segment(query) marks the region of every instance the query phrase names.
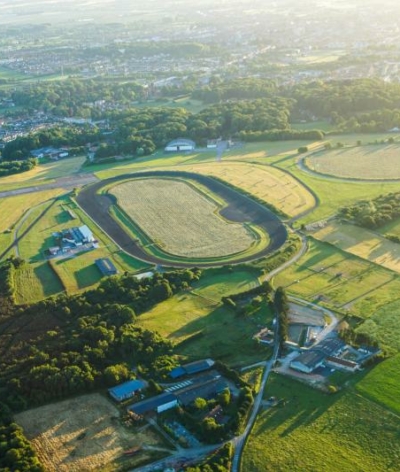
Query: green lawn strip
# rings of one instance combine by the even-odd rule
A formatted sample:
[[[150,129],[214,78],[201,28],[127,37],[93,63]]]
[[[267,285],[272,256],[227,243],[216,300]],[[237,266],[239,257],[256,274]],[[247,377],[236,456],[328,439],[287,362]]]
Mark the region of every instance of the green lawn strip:
[[[400,354],[397,355],[384,361],[372,369],[356,386],[356,390],[365,397],[390,409],[400,416]],[[400,351],[400,344],[398,344],[398,348]]]
[[[222,296],[247,290],[257,285],[258,281],[257,277],[251,272],[244,270],[236,270],[229,273],[212,273],[204,276],[198,283],[193,286],[193,291],[185,291],[159,304],[151,310],[139,317],[139,322],[142,326],[159,332],[177,344],[177,352],[189,358],[199,358],[207,356],[222,360],[232,365],[246,365],[266,358],[269,354],[269,349],[259,345],[251,338],[257,332],[259,323],[266,323],[272,320],[273,315],[265,304],[256,312],[248,317],[238,316],[232,311],[224,307],[220,301]]]
[[[326,472],[347,471],[355,471],[364,472],[368,470],[379,471],[400,470],[400,444],[398,440],[399,428],[398,418],[379,406],[350,391],[346,391],[329,396],[295,381],[273,374],[268,382],[265,394],[266,398],[274,396],[278,399],[286,399],[286,405],[262,410],[258,417],[244,451],[242,462],[242,470],[255,472],[276,471],[322,471]]]

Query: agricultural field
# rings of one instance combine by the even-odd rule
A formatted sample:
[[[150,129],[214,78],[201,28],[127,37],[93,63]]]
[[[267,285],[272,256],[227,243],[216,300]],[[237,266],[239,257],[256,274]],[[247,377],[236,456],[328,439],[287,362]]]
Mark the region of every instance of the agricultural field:
[[[150,427],[135,431],[123,424],[118,410],[109,400],[98,394],[77,397],[72,399],[26,411],[17,415],[16,420],[24,429],[26,435],[31,442],[46,470],[50,472],[73,472],[107,470],[117,470],[122,467],[133,468],[152,460],[156,460],[168,454],[171,450],[162,438]],[[127,458],[122,454],[125,450],[143,446],[143,450],[131,458]]]
[[[211,357],[221,360],[231,365],[239,366],[248,365],[261,359],[269,353],[268,349],[257,344],[252,338],[258,329],[257,324],[271,322],[273,315],[267,307],[263,306],[255,313],[248,317],[239,317],[221,304],[221,297],[234,293],[245,291],[258,285],[258,278],[249,271],[242,270],[229,273],[218,273],[205,276],[188,291],[183,292],[159,304],[139,317],[138,322],[144,327],[158,332],[178,345],[177,350],[179,354],[194,358],[204,357],[204,353]]]
[[[400,179],[400,147],[395,144],[377,144],[373,145],[356,146],[320,152],[307,157],[305,163],[309,169],[315,172],[339,178],[363,180],[387,180]]]
[[[359,257],[375,263],[391,270],[400,273],[400,245],[390,241],[376,233],[355,225],[332,221],[324,227],[312,233],[313,237],[317,239],[334,245],[343,250]]]
[[[275,286],[284,286],[290,294],[333,308],[344,314],[349,313],[365,319],[373,315],[377,309],[392,301],[400,298],[400,277],[388,270],[340,250],[331,245],[310,238],[308,252],[297,262],[274,277],[273,282]],[[379,337],[381,341],[385,343],[385,338]]]
[[[255,472],[308,470],[330,472],[341,470],[363,472],[369,470],[379,472],[395,471],[400,469],[400,444],[398,440],[400,429],[398,418],[380,406],[373,403],[350,390],[333,395],[324,394],[298,382],[281,376],[272,375],[265,390],[265,399],[271,396],[286,400],[285,406],[263,409],[259,415],[246,446],[242,460],[242,469]]]
[[[185,166],[185,170],[196,172],[214,177],[217,177],[231,184],[248,192],[262,200],[272,205],[290,217],[293,217],[313,208],[316,203],[314,196],[298,181],[289,174],[275,168],[268,166],[264,166],[251,163],[225,162],[189,166]]]
[[[230,222],[217,215],[218,208],[216,204],[187,183],[163,179],[145,179],[128,181],[113,187],[110,192],[117,198],[119,205],[125,212],[155,244],[165,252],[182,257],[191,258],[209,258],[226,256],[245,251],[255,243],[255,236],[244,225]]]
[[[398,400],[400,397],[400,354],[395,355],[397,356],[388,359],[381,363],[368,373],[356,386],[357,391],[367,398],[389,409],[400,415],[400,405]]]

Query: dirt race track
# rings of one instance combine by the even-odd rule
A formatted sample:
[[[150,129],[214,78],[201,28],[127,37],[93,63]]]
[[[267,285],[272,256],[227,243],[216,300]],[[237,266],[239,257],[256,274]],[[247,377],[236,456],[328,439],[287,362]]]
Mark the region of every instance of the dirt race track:
[[[262,228],[270,236],[270,244],[259,252],[250,256],[243,255],[230,263],[237,263],[248,262],[270,254],[280,248],[286,240],[287,236],[286,228],[275,214],[263,206],[212,178],[201,175],[184,172],[168,172],[155,171],[123,175],[98,182],[83,189],[77,197],[77,202],[90,217],[126,252],[137,258],[153,264],[180,267],[193,267],[193,262],[187,262],[183,260],[175,262],[166,261],[159,257],[148,253],[135,241],[124,230],[111,216],[109,210],[114,203],[110,197],[96,193],[103,187],[113,183],[131,178],[165,177],[191,179],[206,187],[213,193],[227,202],[227,206],[221,210],[220,214],[228,220],[242,223],[247,222],[252,223]],[[199,266],[208,267],[222,265],[218,261],[213,262],[195,263]]]

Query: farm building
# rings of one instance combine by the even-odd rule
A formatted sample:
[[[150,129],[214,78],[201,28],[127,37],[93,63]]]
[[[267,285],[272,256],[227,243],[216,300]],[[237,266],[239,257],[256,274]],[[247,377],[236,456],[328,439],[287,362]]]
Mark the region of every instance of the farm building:
[[[191,363],[186,364],[182,366],[177,367],[170,372],[169,376],[174,379],[181,377],[185,375],[191,375],[199,373],[209,369],[213,366],[215,362],[211,359],[205,359],[203,360],[195,361]]]
[[[332,356],[328,356],[325,361],[325,362],[327,366],[335,369],[354,373],[359,367],[359,365],[355,362],[348,360]]]
[[[120,402],[132,397],[139,391],[143,389],[145,385],[142,381],[136,380],[131,380],[112,388],[108,389],[109,394],[115,401]]]
[[[196,145],[194,141],[187,139],[182,138],[178,138],[168,143],[166,147],[164,149],[165,152],[175,152],[188,151],[192,151],[195,149]]]
[[[156,412],[159,413],[166,411],[177,406],[178,400],[174,394],[170,393],[163,393],[156,396],[142,401],[132,405],[128,407],[128,412],[131,412],[139,416],[142,416],[148,413]]]
[[[220,378],[218,379],[214,379],[210,381],[205,383],[188,386],[188,387],[178,391],[175,394],[180,404],[186,406],[190,404],[200,397],[208,400],[216,397],[220,393],[224,391],[228,387],[228,383],[224,379]]]
[[[317,350],[310,351],[304,352],[297,357],[290,363],[290,367],[295,370],[305,373],[309,374],[322,365],[325,359],[325,354]]]
[[[84,244],[90,243],[94,241],[94,237],[88,226],[84,225],[83,226],[70,228],[62,231],[61,238],[62,236],[62,241],[77,246],[81,246]]]
[[[115,266],[109,258],[101,258],[96,260],[95,259],[95,263],[98,268],[102,274],[103,276],[107,276],[116,275],[118,272]]]

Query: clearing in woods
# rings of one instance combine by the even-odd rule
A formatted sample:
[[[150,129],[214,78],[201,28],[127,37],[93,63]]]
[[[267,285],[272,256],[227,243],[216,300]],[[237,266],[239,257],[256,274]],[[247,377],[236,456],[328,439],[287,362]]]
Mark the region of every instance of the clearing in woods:
[[[151,460],[155,460],[168,453],[169,447],[151,428],[134,431],[123,424],[118,410],[110,401],[98,394],[91,394],[33,409],[16,415],[16,420],[23,428],[26,436],[30,440],[46,470],[50,472],[70,472],[97,471],[107,467],[107,470],[117,470],[117,465],[133,468]],[[123,454],[125,450],[144,446],[143,450],[130,458],[126,458]]]
[[[323,152],[319,152],[306,158],[305,163],[309,169],[315,172],[341,178],[364,180],[387,180],[400,179],[400,147],[395,144],[377,144],[373,145],[356,146],[349,148],[344,148]]]
[[[225,256],[242,252],[250,248],[255,241],[253,234],[242,224],[229,222],[218,215],[218,206],[187,183],[173,180],[161,179],[141,179],[126,182],[113,187],[110,191],[117,199],[119,205],[134,222],[153,240],[156,245],[166,252],[183,257],[207,258]]]
[[[249,193],[270,204],[288,216],[293,217],[313,208],[316,203],[314,196],[296,179],[289,174],[271,166],[260,165],[251,163],[225,162],[202,164],[191,166],[185,166],[184,170],[217,177]]]

